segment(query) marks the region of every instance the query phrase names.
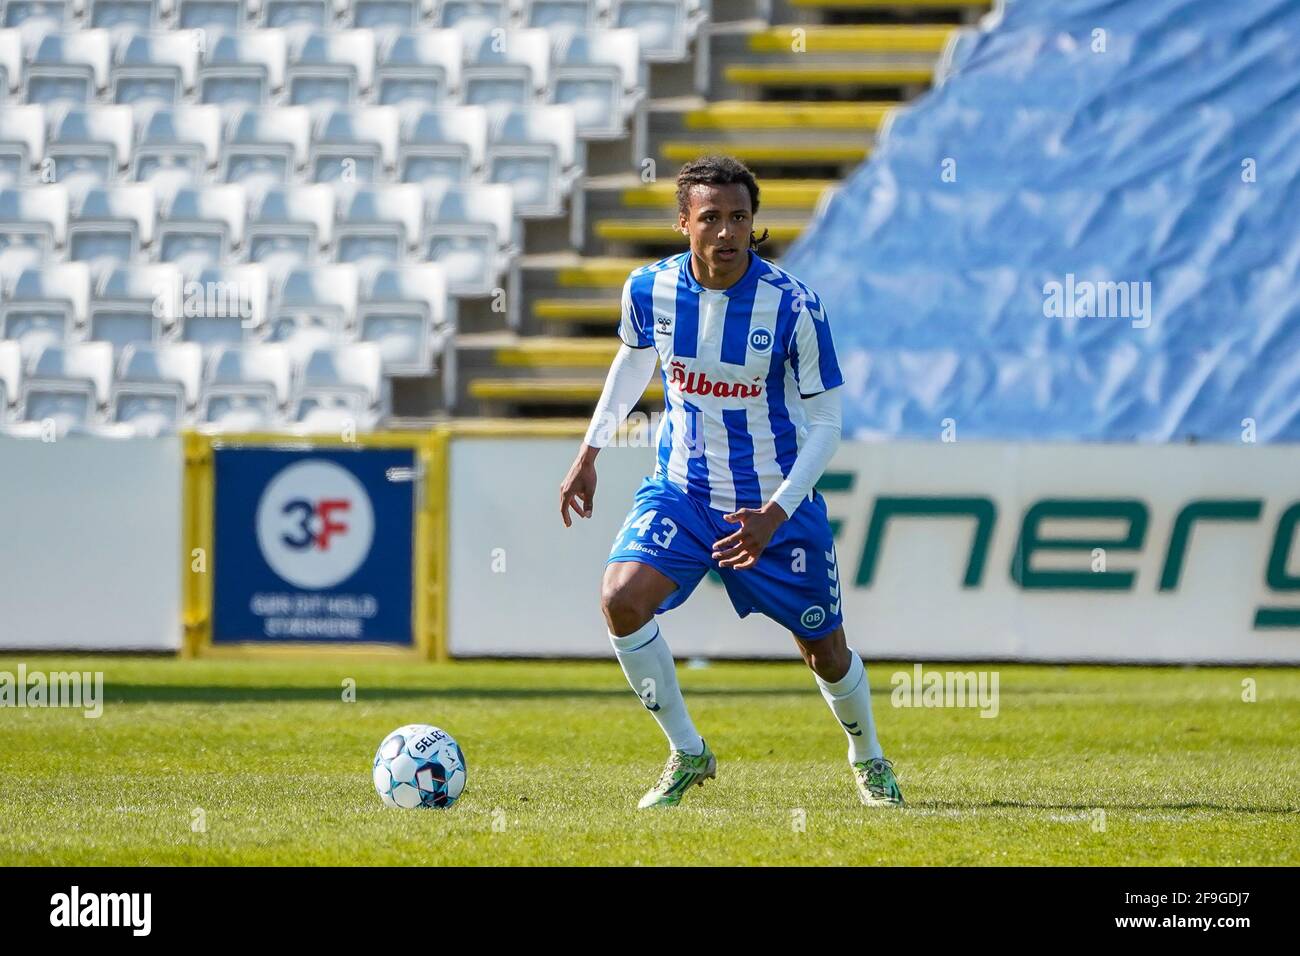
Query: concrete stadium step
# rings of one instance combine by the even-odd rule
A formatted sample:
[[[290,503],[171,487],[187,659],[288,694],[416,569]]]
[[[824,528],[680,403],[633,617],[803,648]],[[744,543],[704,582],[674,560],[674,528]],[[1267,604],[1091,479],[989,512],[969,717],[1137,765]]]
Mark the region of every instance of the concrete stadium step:
[[[850,102],[777,102],[728,100],[712,103],[703,108],[688,110],[681,115],[682,128],[690,130],[717,130],[734,131],[779,130],[876,131],[890,110],[896,107],[897,103],[874,101]]]
[[[941,53],[955,29],[956,25],[844,25],[824,26],[801,24],[782,24],[748,35],[747,46],[752,52],[809,55],[827,53]]]

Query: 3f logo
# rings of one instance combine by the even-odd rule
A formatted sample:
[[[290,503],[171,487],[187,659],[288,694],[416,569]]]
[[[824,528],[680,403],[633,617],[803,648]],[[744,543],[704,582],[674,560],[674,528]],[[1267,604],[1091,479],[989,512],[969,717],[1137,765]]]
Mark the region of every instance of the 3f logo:
[[[348,525],[333,517],[336,512],[348,512],[352,506],[348,500],[336,498],[322,499],[315,503],[303,498],[296,498],[285,503],[281,511],[298,522],[292,533],[286,532],[282,534],[282,540],[285,545],[300,551],[315,546],[319,551],[329,550],[330,540],[333,535],[347,533]]]

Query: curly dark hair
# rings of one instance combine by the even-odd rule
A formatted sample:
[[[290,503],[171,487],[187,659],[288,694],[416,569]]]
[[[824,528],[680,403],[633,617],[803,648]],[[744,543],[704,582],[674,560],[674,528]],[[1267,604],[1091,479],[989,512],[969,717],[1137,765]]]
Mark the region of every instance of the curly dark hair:
[[[676,194],[678,209],[682,215],[689,215],[689,196],[691,187],[697,185],[716,186],[738,184],[745,186],[751,201],[751,214],[756,215],[760,205],[760,190],[753,173],[740,161],[731,156],[712,155],[702,157],[683,165],[676,178]],[[751,232],[749,242],[751,246],[757,246],[768,239],[768,229],[760,237]]]

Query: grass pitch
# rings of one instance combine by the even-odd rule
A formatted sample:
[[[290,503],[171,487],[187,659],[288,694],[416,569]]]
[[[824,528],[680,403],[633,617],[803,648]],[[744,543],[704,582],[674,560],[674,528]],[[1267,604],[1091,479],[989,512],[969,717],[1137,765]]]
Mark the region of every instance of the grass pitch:
[[[678,670],[693,716],[719,757],[719,779],[694,789],[677,811],[636,812],[634,803],[657,777],[666,755],[663,739],[613,663],[462,662],[444,666],[342,661],[287,662],[0,656],[0,671],[103,670],[106,706],[97,721],[72,710],[0,708],[0,864],[388,864],[407,865],[620,864],[1062,864],[1300,864],[1300,670],[1000,666],[1000,711],[992,720],[973,709],[903,709],[890,706],[891,675],[908,665],[869,664],[877,722],[911,807],[894,812],[861,807],[845,761],[845,739],[801,664],[719,664]],[[369,781],[372,756],[383,735],[405,722],[433,722],[458,737],[470,765],[467,792],[450,812],[384,809]],[[1257,701],[1242,701],[1244,678],[1256,681]],[[356,681],[356,702],[342,700],[346,678]],[[979,664],[928,669],[979,670]]]

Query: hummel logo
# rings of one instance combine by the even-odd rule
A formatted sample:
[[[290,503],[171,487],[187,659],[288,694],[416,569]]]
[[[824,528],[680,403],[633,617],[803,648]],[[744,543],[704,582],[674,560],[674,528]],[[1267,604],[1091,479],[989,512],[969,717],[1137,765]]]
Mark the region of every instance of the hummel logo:
[[[656,334],[665,335],[670,334],[672,327],[672,317],[664,313],[655,313],[654,316]]]
[[[851,735],[856,736],[862,736],[863,731],[856,729],[859,725],[859,722],[848,723],[841,720],[842,724]]]

